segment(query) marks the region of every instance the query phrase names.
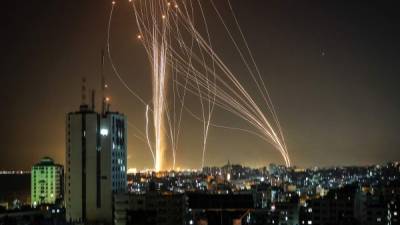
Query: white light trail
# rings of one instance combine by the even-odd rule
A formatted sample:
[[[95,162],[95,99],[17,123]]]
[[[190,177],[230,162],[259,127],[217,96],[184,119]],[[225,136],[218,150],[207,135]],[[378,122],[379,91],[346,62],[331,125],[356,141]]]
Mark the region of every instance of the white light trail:
[[[133,9],[139,31],[138,38],[144,47],[152,67],[152,109],[137,95],[128,86],[121,77],[112,61],[109,44],[110,34],[108,34],[107,47],[110,59],[114,72],[128,90],[143,103],[146,105],[146,139],[153,157],[155,171],[166,170],[168,165],[164,163],[168,146],[172,149],[172,169],[175,169],[177,151],[181,132],[182,111],[185,106],[186,92],[199,97],[201,109],[200,116],[190,113],[203,123],[201,168],[205,166],[207,139],[211,126],[238,130],[256,135],[274,146],[282,156],[288,167],[291,163],[282,130],[273,104],[261,74],[235,14],[230,0],[226,0],[237,30],[240,34],[240,38],[236,39],[218,9],[213,0],[177,0],[168,2],[164,0],[136,0],[129,1]],[[210,5],[239,55],[242,62],[248,73],[240,76],[248,75],[255,86],[251,93],[243,86],[239,78],[215,51],[211,42],[211,34],[208,27],[207,19],[203,10],[203,6],[206,2]],[[241,118],[254,128],[253,130],[220,125],[211,122],[215,105]],[[149,133],[149,114],[151,110],[154,134],[152,142]],[[258,96],[262,99],[264,104],[257,103]],[[172,94],[168,95],[167,90],[170,85]],[[200,15],[201,19],[195,21],[196,15]],[[111,11],[108,33],[110,33]]]

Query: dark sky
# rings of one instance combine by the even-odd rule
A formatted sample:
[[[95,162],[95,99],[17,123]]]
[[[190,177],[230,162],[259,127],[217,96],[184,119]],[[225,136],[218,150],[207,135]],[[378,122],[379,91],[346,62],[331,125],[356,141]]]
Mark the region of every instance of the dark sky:
[[[302,167],[340,165],[363,165],[400,159],[400,101],[398,92],[400,65],[400,25],[395,5],[388,1],[325,1],[250,0],[232,0],[233,5],[271,94],[283,127],[290,155],[294,164]],[[80,82],[82,75],[88,78],[90,87],[98,87],[100,52],[105,43],[107,18],[112,1],[98,0],[87,1],[69,0],[10,0],[1,4],[1,57],[0,96],[2,100],[0,114],[0,169],[28,169],[43,156],[50,156],[60,163],[64,161],[65,114],[78,108],[80,101]],[[112,33],[112,50],[115,61],[129,85],[146,100],[150,100],[151,83],[149,77],[150,66],[142,46],[136,40],[137,30],[132,12],[126,2],[122,0],[116,8]],[[221,165],[228,161],[253,166],[262,166],[271,162],[283,163],[278,153],[268,144],[253,136],[233,131],[211,128],[206,163],[210,165]],[[178,165],[182,167],[199,168],[201,159],[201,124],[185,114],[181,147],[178,151]],[[130,122],[144,130],[144,107],[120,84],[107,65],[106,70],[114,109],[126,114]],[[141,169],[151,167],[151,157],[146,145],[134,137],[135,130],[130,129],[128,166]],[[227,45],[216,27],[211,27],[215,48],[229,66],[238,64],[238,58],[231,54]],[[217,112],[216,116],[222,123],[233,126],[243,125],[239,118]],[[225,6],[218,0],[221,8]],[[233,21],[227,17],[228,24]]]

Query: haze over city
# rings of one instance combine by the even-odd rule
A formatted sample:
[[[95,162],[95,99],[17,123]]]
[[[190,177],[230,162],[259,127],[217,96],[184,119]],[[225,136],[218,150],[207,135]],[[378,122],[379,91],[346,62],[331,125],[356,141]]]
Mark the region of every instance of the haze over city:
[[[357,225],[400,225],[400,116],[399,85],[400,63],[400,27],[397,4],[385,1],[339,0],[335,1],[255,0],[70,0],[14,1],[2,2],[0,99],[0,225]]]
[[[272,98],[283,132],[292,164],[302,167],[339,165],[367,165],[399,159],[399,118],[400,108],[397,91],[398,87],[400,36],[396,8],[388,3],[366,3],[343,1],[328,2],[258,1],[232,1],[232,5]],[[105,48],[107,36],[107,24],[111,6],[110,1],[45,1],[39,3],[35,1],[9,1],[2,5],[1,14],[6,24],[3,28],[1,39],[3,43],[1,89],[2,103],[0,133],[1,169],[28,169],[44,155],[53,157],[56,162],[63,164],[65,160],[65,116],[67,112],[78,110],[81,103],[81,79],[86,76],[88,88],[96,88],[100,91],[101,50]],[[125,1],[118,1],[113,16],[110,44],[114,61],[127,84],[147,102],[152,101],[151,67],[142,44],[137,38],[139,32],[131,9]],[[211,127],[208,136],[205,165],[222,165],[229,161],[255,167],[265,166],[269,163],[284,164],[282,157],[273,146],[256,136],[244,132]],[[105,63],[104,70],[111,100],[111,108],[124,113],[132,124],[143,132],[145,128],[145,117],[146,107],[130,94],[115,75],[109,63]],[[181,142],[177,150],[176,166],[182,168],[200,168],[202,153],[202,124],[185,111],[183,118]],[[220,25],[210,23],[209,28],[213,35],[212,41],[215,50],[232,69],[247,89],[254,90],[237,55]],[[129,126],[128,135],[128,168],[153,168],[152,157],[146,143],[136,138],[138,131]],[[229,126],[247,128],[247,124],[231,113],[216,108],[212,121]],[[188,97],[188,107],[200,114],[199,101],[194,97]],[[218,2],[222,15],[229,15],[226,3]],[[211,9],[205,7],[205,15],[213,15]],[[234,25],[232,18],[227,17],[227,25]]]

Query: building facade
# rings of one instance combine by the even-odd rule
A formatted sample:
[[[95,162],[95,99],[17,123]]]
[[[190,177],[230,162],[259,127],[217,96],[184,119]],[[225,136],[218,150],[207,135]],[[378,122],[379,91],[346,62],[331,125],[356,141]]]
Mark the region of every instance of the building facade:
[[[114,224],[117,225],[180,225],[191,223],[185,223],[186,203],[185,195],[181,194],[151,192],[144,194],[120,194],[115,196],[114,207]]]
[[[100,114],[94,110],[94,104],[90,109],[87,105],[82,104],[79,111],[68,113],[66,120],[66,164],[65,197],[66,219],[69,222],[93,222],[112,223],[112,216],[113,194],[120,193],[126,192],[127,186],[127,178],[126,174],[127,160],[127,135],[126,117],[121,113],[104,110]]]
[[[31,205],[34,207],[44,204],[55,204],[61,201],[63,197],[63,167],[60,165],[54,163],[53,159],[47,157],[43,157],[40,162],[36,164],[32,167],[31,176]]]
[[[355,217],[355,195],[357,190],[357,186],[349,186],[345,186],[339,189],[334,189],[330,190],[326,196],[322,198],[313,199],[307,202],[305,207],[301,207],[300,212],[300,224],[315,225],[335,225],[339,224],[344,225],[354,225],[359,224]]]

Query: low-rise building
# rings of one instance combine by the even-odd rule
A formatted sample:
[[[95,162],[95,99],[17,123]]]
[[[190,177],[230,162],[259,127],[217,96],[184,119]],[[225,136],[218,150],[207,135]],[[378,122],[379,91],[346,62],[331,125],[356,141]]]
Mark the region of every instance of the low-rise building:
[[[151,225],[155,224],[160,225],[178,225],[185,224],[186,200],[184,194],[178,194],[154,192],[149,192],[145,194],[119,194],[114,196],[114,225]]]
[[[31,178],[31,206],[35,207],[42,204],[52,204],[61,203],[63,196],[63,167],[60,165],[54,163],[53,159],[47,157],[43,157],[40,162],[36,164],[32,167]]]

